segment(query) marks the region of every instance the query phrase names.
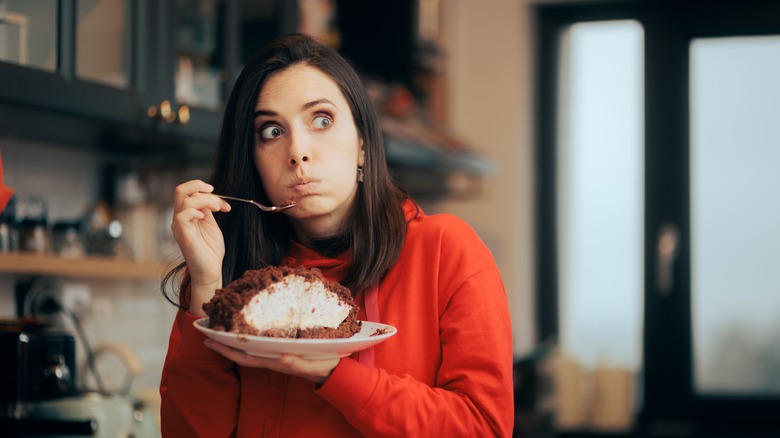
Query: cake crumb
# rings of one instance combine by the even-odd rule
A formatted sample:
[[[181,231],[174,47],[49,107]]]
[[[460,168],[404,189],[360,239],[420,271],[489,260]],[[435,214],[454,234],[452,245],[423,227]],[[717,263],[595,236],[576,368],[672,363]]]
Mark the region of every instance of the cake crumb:
[[[389,333],[391,331],[387,328],[376,328],[378,329],[374,329],[373,333],[370,334],[370,337],[377,336],[378,336]]]

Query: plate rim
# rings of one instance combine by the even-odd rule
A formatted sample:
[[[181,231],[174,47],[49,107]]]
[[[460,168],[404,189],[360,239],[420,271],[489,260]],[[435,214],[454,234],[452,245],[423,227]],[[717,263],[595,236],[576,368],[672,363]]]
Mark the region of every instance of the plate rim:
[[[378,325],[380,329],[389,329],[389,332],[376,335],[361,336],[357,338],[355,337],[359,332],[348,338],[334,338],[322,339],[300,338],[267,337],[261,336],[235,333],[212,329],[204,324],[210,317],[202,317],[193,322],[194,327],[200,331],[205,330],[216,334],[219,336],[229,336],[242,341],[257,341],[285,345],[292,344],[315,345],[346,344],[364,341],[369,339],[382,340],[393,336],[399,331],[396,327],[390,324],[361,320],[361,332],[364,324]]]

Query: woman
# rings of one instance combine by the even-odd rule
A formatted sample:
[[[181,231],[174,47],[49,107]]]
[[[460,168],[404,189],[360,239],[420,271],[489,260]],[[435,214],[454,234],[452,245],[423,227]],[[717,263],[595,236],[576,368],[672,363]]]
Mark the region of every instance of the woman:
[[[513,420],[511,327],[503,284],[491,254],[466,223],[450,215],[427,215],[390,180],[376,114],[355,72],[336,51],[298,33],[274,41],[248,63],[236,82],[226,109],[211,184],[195,180],[176,187],[172,231],[186,261],[166,277],[163,287],[179,272],[184,279],[161,382],[163,435],[172,436],[318,436],[510,436]],[[347,358],[314,361],[287,354],[278,359],[258,358],[205,339],[192,324],[205,315],[201,307],[218,289],[248,270],[270,265],[318,267],[328,279],[340,282],[352,290],[360,310],[359,319],[392,324],[399,332],[383,343]],[[252,208],[233,208],[212,192],[253,199],[278,206],[293,197],[297,205],[283,213],[264,213]]]

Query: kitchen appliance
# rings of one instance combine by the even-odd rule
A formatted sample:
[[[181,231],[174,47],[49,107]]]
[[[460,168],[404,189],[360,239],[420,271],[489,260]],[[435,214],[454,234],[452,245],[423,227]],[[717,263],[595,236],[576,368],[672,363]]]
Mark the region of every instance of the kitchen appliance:
[[[76,359],[76,341],[72,335],[55,327],[48,326],[31,316],[10,320],[0,321],[0,379],[0,436],[12,438],[21,437],[53,437],[86,436],[105,438],[127,437],[150,438],[159,436],[152,413],[147,410],[144,404],[125,393],[110,393],[106,391],[92,391],[78,388]]]
[[[39,401],[60,399],[75,395],[75,339],[66,333],[47,332],[33,317],[24,319],[3,321],[0,332],[0,354],[4,359],[0,363],[0,436],[24,436],[29,431],[26,426],[32,406]],[[73,430],[73,424],[55,424],[48,420],[46,426],[64,430]],[[37,425],[36,430],[45,425]],[[76,431],[82,431],[77,426]]]
[[[75,394],[75,375],[71,374],[75,367],[75,341],[72,336],[62,333],[55,333],[22,331],[0,332],[0,343],[5,360],[0,362],[0,380],[13,380],[0,385],[0,399],[4,402],[44,400],[69,396]]]

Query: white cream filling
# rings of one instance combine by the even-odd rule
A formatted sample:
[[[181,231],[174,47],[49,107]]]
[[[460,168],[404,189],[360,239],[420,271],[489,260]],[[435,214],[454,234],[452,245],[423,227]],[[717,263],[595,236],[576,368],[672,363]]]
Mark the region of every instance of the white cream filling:
[[[324,284],[307,282],[303,277],[296,275],[289,275],[281,281],[275,283],[259,293],[249,301],[241,311],[242,316],[248,324],[260,331],[276,328],[294,328],[307,329],[315,327],[337,328],[349,313],[349,307],[340,301],[337,294],[325,288]]]

